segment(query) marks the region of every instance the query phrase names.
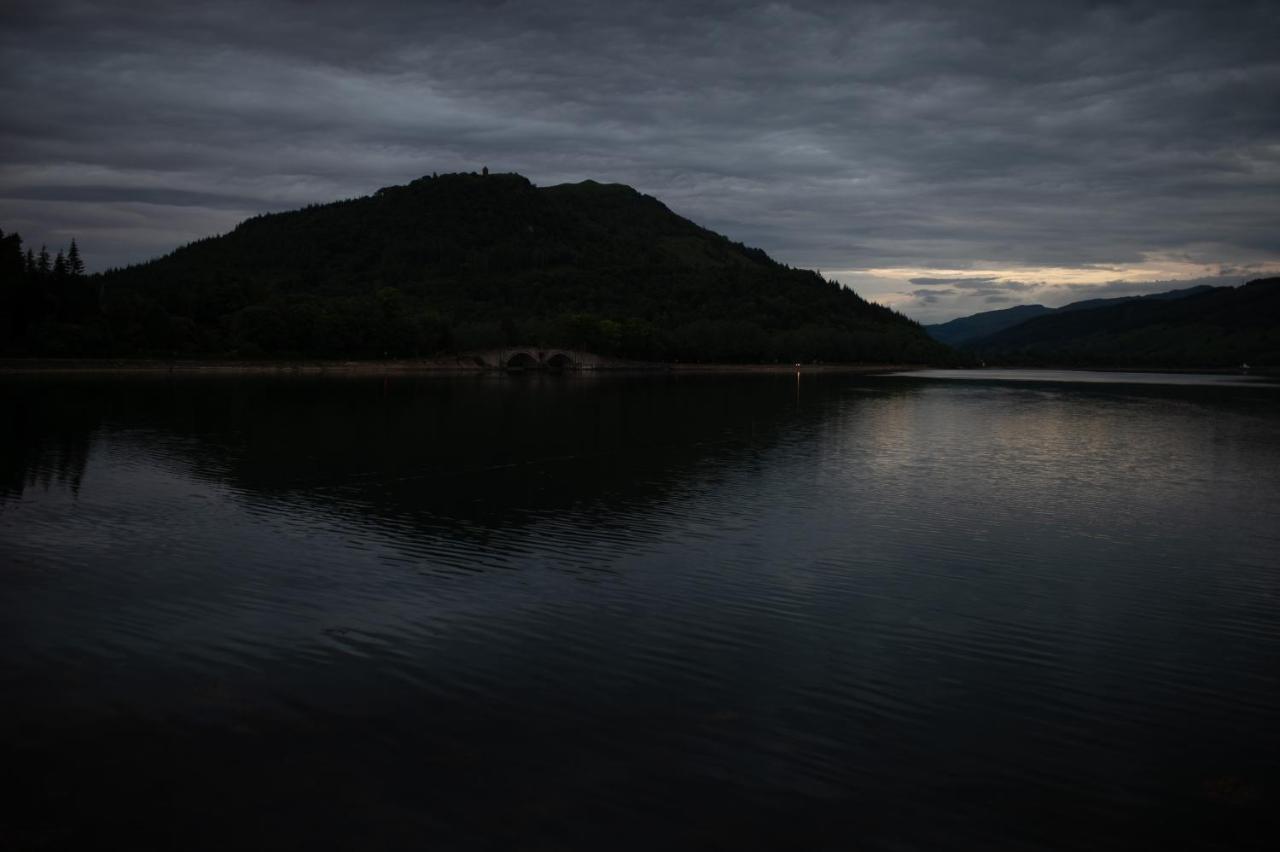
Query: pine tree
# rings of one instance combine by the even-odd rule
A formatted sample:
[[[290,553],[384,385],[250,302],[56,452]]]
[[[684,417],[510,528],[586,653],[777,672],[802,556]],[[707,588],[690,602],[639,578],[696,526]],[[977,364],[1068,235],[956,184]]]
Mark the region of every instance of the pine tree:
[[[68,271],[67,263],[62,251],[60,249],[53,264],[53,273],[56,278],[66,278]]]
[[[37,259],[36,268],[37,273],[41,275],[48,275],[51,271],[51,267],[50,256],[46,246],[42,245]]]
[[[20,235],[16,233],[6,235],[0,229],[0,281],[7,285],[12,282],[16,283],[23,273],[25,264],[22,249],[22,241]]]
[[[78,249],[75,239],[72,238],[66,259],[68,273],[74,277],[79,277],[84,275],[85,271],[85,266]]]
[[[25,272],[29,275],[34,275],[37,269],[35,256],[32,249],[28,247],[25,258]]]

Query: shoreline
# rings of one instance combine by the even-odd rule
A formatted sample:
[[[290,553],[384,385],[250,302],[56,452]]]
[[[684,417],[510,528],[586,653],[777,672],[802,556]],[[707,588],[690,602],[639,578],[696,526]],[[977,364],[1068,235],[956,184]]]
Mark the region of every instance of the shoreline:
[[[871,374],[904,372],[931,369],[925,365],[897,364],[828,364],[707,364],[676,363],[665,366],[670,372],[681,373],[715,374],[722,373],[792,374],[797,373],[852,374],[867,375]]]
[[[1141,366],[1108,366],[998,365],[979,367],[961,368],[978,372],[985,371],[1045,370],[1072,372],[1174,374],[1201,375],[1240,375],[1243,371],[1238,367],[1195,367]],[[1252,367],[1247,371],[1247,375],[1270,376],[1280,374],[1280,368],[1266,367]]]
[[[464,358],[433,359],[345,360],[290,360],[174,359],[0,358],[0,376],[9,375],[262,375],[348,375],[352,376],[434,374],[473,375],[518,373],[500,367],[480,366]],[[976,373],[1010,370],[1051,370],[1106,373],[1125,372],[1159,374],[1240,375],[1239,368],[1149,367],[1066,367],[1040,366],[932,367],[920,364],[865,363],[838,364],[834,363],[798,364],[619,362],[611,365],[573,368],[563,372],[580,375],[659,373],[694,375],[733,374],[794,374],[869,375],[915,372],[933,369],[953,369]],[[1280,371],[1270,368],[1253,368],[1248,375],[1276,377]]]
[[[417,360],[405,359],[369,361],[315,360],[266,360],[240,361],[225,359],[162,359],[0,358],[0,375],[94,374],[273,375],[319,375],[332,374],[355,375],[416,374],[504,374],[512,371],[494,367],[484,367],[458,359]],[[641,363],[571,369],[564,372],[576,374],[660,373],[707,374],[788,374],[795,373],[862,374],[889,373],[928,369],[925,365],[895,364],[828,364]]]

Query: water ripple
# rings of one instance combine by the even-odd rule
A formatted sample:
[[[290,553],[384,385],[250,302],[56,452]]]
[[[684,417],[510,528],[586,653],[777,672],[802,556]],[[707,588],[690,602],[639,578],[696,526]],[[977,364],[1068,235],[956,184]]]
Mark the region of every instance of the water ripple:
[[[556,837],[576,823],[582,847],[696,845],[719,825],[737,848],[774,846],[780,823],[813,830],[814,844],[876,848],[1128,848],[1131,837],[1194,836],[1200,848],[1248,848],[1278,806],[1280,601],[1280,401],[1262,389],[1088,387],[822,379],[810,387],[759,376],[751,381],[680,379],[521,388],[449,382],[408,386],[368,409],[361,385],[220,386],[105,396],[88,434],[20,447],[22,473],[0,496],[4,681],[24,697],[9,728],[40,742],[46,771],[129,760],[122,796],[178,759],[217,768],[230,759],[257,773],[233,790],[214,768],[171,812],[175,824],[194,817],[196,792],[238,802],[263,797],[370,826],[388,813],[425,813],[448,843]],[[162,725],[173,751],[117,752]],[[342,790],[290,790],[303,778],[352,778]],[[201,416],[171,414],[175,396]],[[624,407],[640,421],[608,420]],[[495,829],[490,811],[518,828]],[[84,804],[86,825],[104,814]]]

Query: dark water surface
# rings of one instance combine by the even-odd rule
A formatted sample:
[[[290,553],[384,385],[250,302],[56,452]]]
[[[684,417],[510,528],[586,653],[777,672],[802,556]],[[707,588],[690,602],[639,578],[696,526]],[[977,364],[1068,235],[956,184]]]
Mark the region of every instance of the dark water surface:
[[[975,382],[827,376],[519,377],[456,378],[0,378],[0,753],[19,794],[6,794],[0,846],[11,848],[343,849],[1280,849],[1280,391],[1268,387]]]

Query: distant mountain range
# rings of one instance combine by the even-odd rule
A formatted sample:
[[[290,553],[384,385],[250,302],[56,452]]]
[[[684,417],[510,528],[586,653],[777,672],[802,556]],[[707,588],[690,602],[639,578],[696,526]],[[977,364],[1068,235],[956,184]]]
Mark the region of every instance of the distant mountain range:
[[[924,326],[925,330],[935,339],[953,346],[966,346],[1037,316],[1112,306],[1140,299],[1177,299],[1214,289],[1206,285],[1146,295],[1084,300],[1056,308],[1047,307],[1039,304],[1017,306],[1005,309],[982,312],[943,323]]]
[[[1033,305],[981,313],[925,328],[933,337],[993,363],[1101,366],[1224,367],[1245,364],[1280,366],[1280,278],[1257,279],[1239,287],[1198,286],[1145,296],[1086,300],[1058,308]]]
[[[426,177],[363,197],[248,219],[226,235],[203,239],[150,262],[66,283],[94,295],[90,309],[55,294],[36,272],[23,273],[20,253],[0,268],[19,270],[0,283],[0,293],[15,321],[0,330],[0,350],[18,354],[130,355],[165,354],[268,356],[415,357],[507,345],[558,345],[643,360],[955,363],[960,356],[929,337],[917,323],[813,272],[790,268],[677,215],[659,201],[624,185],[590,182],[538,188],[520,175],[463,173]]]

